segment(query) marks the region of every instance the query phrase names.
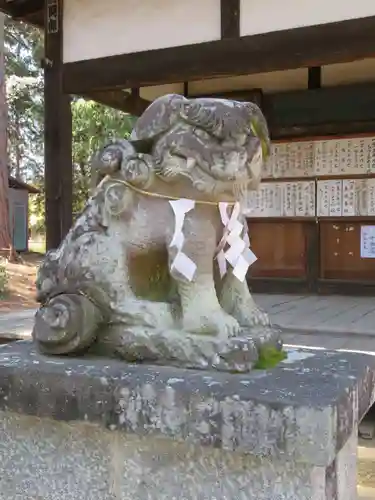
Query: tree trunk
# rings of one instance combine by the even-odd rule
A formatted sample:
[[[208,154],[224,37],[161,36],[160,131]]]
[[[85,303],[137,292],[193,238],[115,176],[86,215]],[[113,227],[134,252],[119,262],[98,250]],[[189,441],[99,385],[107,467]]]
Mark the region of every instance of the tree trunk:
[[[20,112],[16,105],[15,108],[15,118],[14,129],[15,135],[14,139],[15,143],[15,175],[16,179],[20,181],[22,180],[21,175],[21,144],[20,121]],[[20,58],[21,54],[21,44],[18,42],[16,52],[17,62]]]
[[[5,249],[9,250],[9,257],[13,259],[14,253],[12,243],[9,219],[9,201],[8,174],[7,137],[7,107],[5,85],[5,73],[4,50],[4,14],[0,13],[0,249]]]
[[[21,145],[20,122],[20,118],[17,109],[15,116],[15,146],[15,176],[18,181],[22,181],[21,170]]]

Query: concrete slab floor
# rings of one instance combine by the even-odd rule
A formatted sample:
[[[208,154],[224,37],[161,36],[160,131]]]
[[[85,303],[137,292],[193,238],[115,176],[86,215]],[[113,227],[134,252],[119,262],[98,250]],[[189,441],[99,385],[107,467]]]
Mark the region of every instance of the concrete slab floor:
[[[253,294],[257,304],[268,312],[273,322],[290,333],[299,331],[315,333],[320,332],[331,333],[375,335],[375,297],[367,297],[292,295],[279,295]]]

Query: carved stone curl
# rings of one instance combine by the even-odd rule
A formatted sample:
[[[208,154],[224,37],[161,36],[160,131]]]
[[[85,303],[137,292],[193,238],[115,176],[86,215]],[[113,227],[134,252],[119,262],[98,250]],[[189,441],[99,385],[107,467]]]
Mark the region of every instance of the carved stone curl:
[[[33,337],[42,352],[52,354],[70,354],[90,351],[104,355],[119,356],[128,361],[140,361],[189,367],[247,372],[254,366],[262,346],[281,348],[279,333],[270,325],[267,315],[255,305],[245,280],[239,279],[230,265],[223,277],[219,275],[218,250],[223,241],[223,217],[231,217],[231,208],[222,209],[222,204],[241,206],[249,190],[259,188],[261,169],[269,154],[270,145],[266,121],[255,104],[215,99],[189,99],[176,95],[167,95],[156,100],[137,121],[130,140],[117,140],[105,147],[95,158],[94,166],[101,180],[80,216],[59,248],[47,254],[37,276],[38,299],[42,305],[36,316]],[[236,219],[239,237],[244,240],[248,237],[245,216],[239,212]],[[178,202],[186,207],[178,234]]]

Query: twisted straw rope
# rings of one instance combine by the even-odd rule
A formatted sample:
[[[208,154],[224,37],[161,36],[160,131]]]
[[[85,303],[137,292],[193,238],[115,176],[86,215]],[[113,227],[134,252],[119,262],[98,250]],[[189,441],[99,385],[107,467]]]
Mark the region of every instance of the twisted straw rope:
[[[127,181],[122,179],[116,179],[105,189],[105,195],[108,193],[109,189],[113,187],[117,184],[122,184],[128,187],[135,192],[143,195],[161,199],[172,200],[178,200],[182,198],[169,195],[165,195],[160,193],[156,193],[144,190],[140,188],[136,187]],[[215,206],[219,204],[219,202],[215,202],[207,200],[200,200],[192,199],[198,204]],[[111,179],[108,175],[102,180],[101,185]],[[229,206],[234,206],[236,202],[227,202]],[[186,199],[191,199],[190,197]]]

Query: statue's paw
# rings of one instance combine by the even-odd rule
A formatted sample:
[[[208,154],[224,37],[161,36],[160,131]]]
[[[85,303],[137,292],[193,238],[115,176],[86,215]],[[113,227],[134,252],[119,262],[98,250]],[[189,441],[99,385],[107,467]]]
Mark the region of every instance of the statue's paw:
[[[218,335],[226,338],[235,336],[239,334],[241,329],[239,323],[235,318],[228,314],[223,309],[219,309],[214,311],[206,311],[202,312],[194,311],[190,314],[184,315],[184,329],[192,333],[201,334]]]
[[[245,327],[264,326],[269,326],[270,322],[268,314],[264,311],[258,307],[253,304],[252,303],[250,307],[244,308],[240,311],[239,318],[240,325]]]

